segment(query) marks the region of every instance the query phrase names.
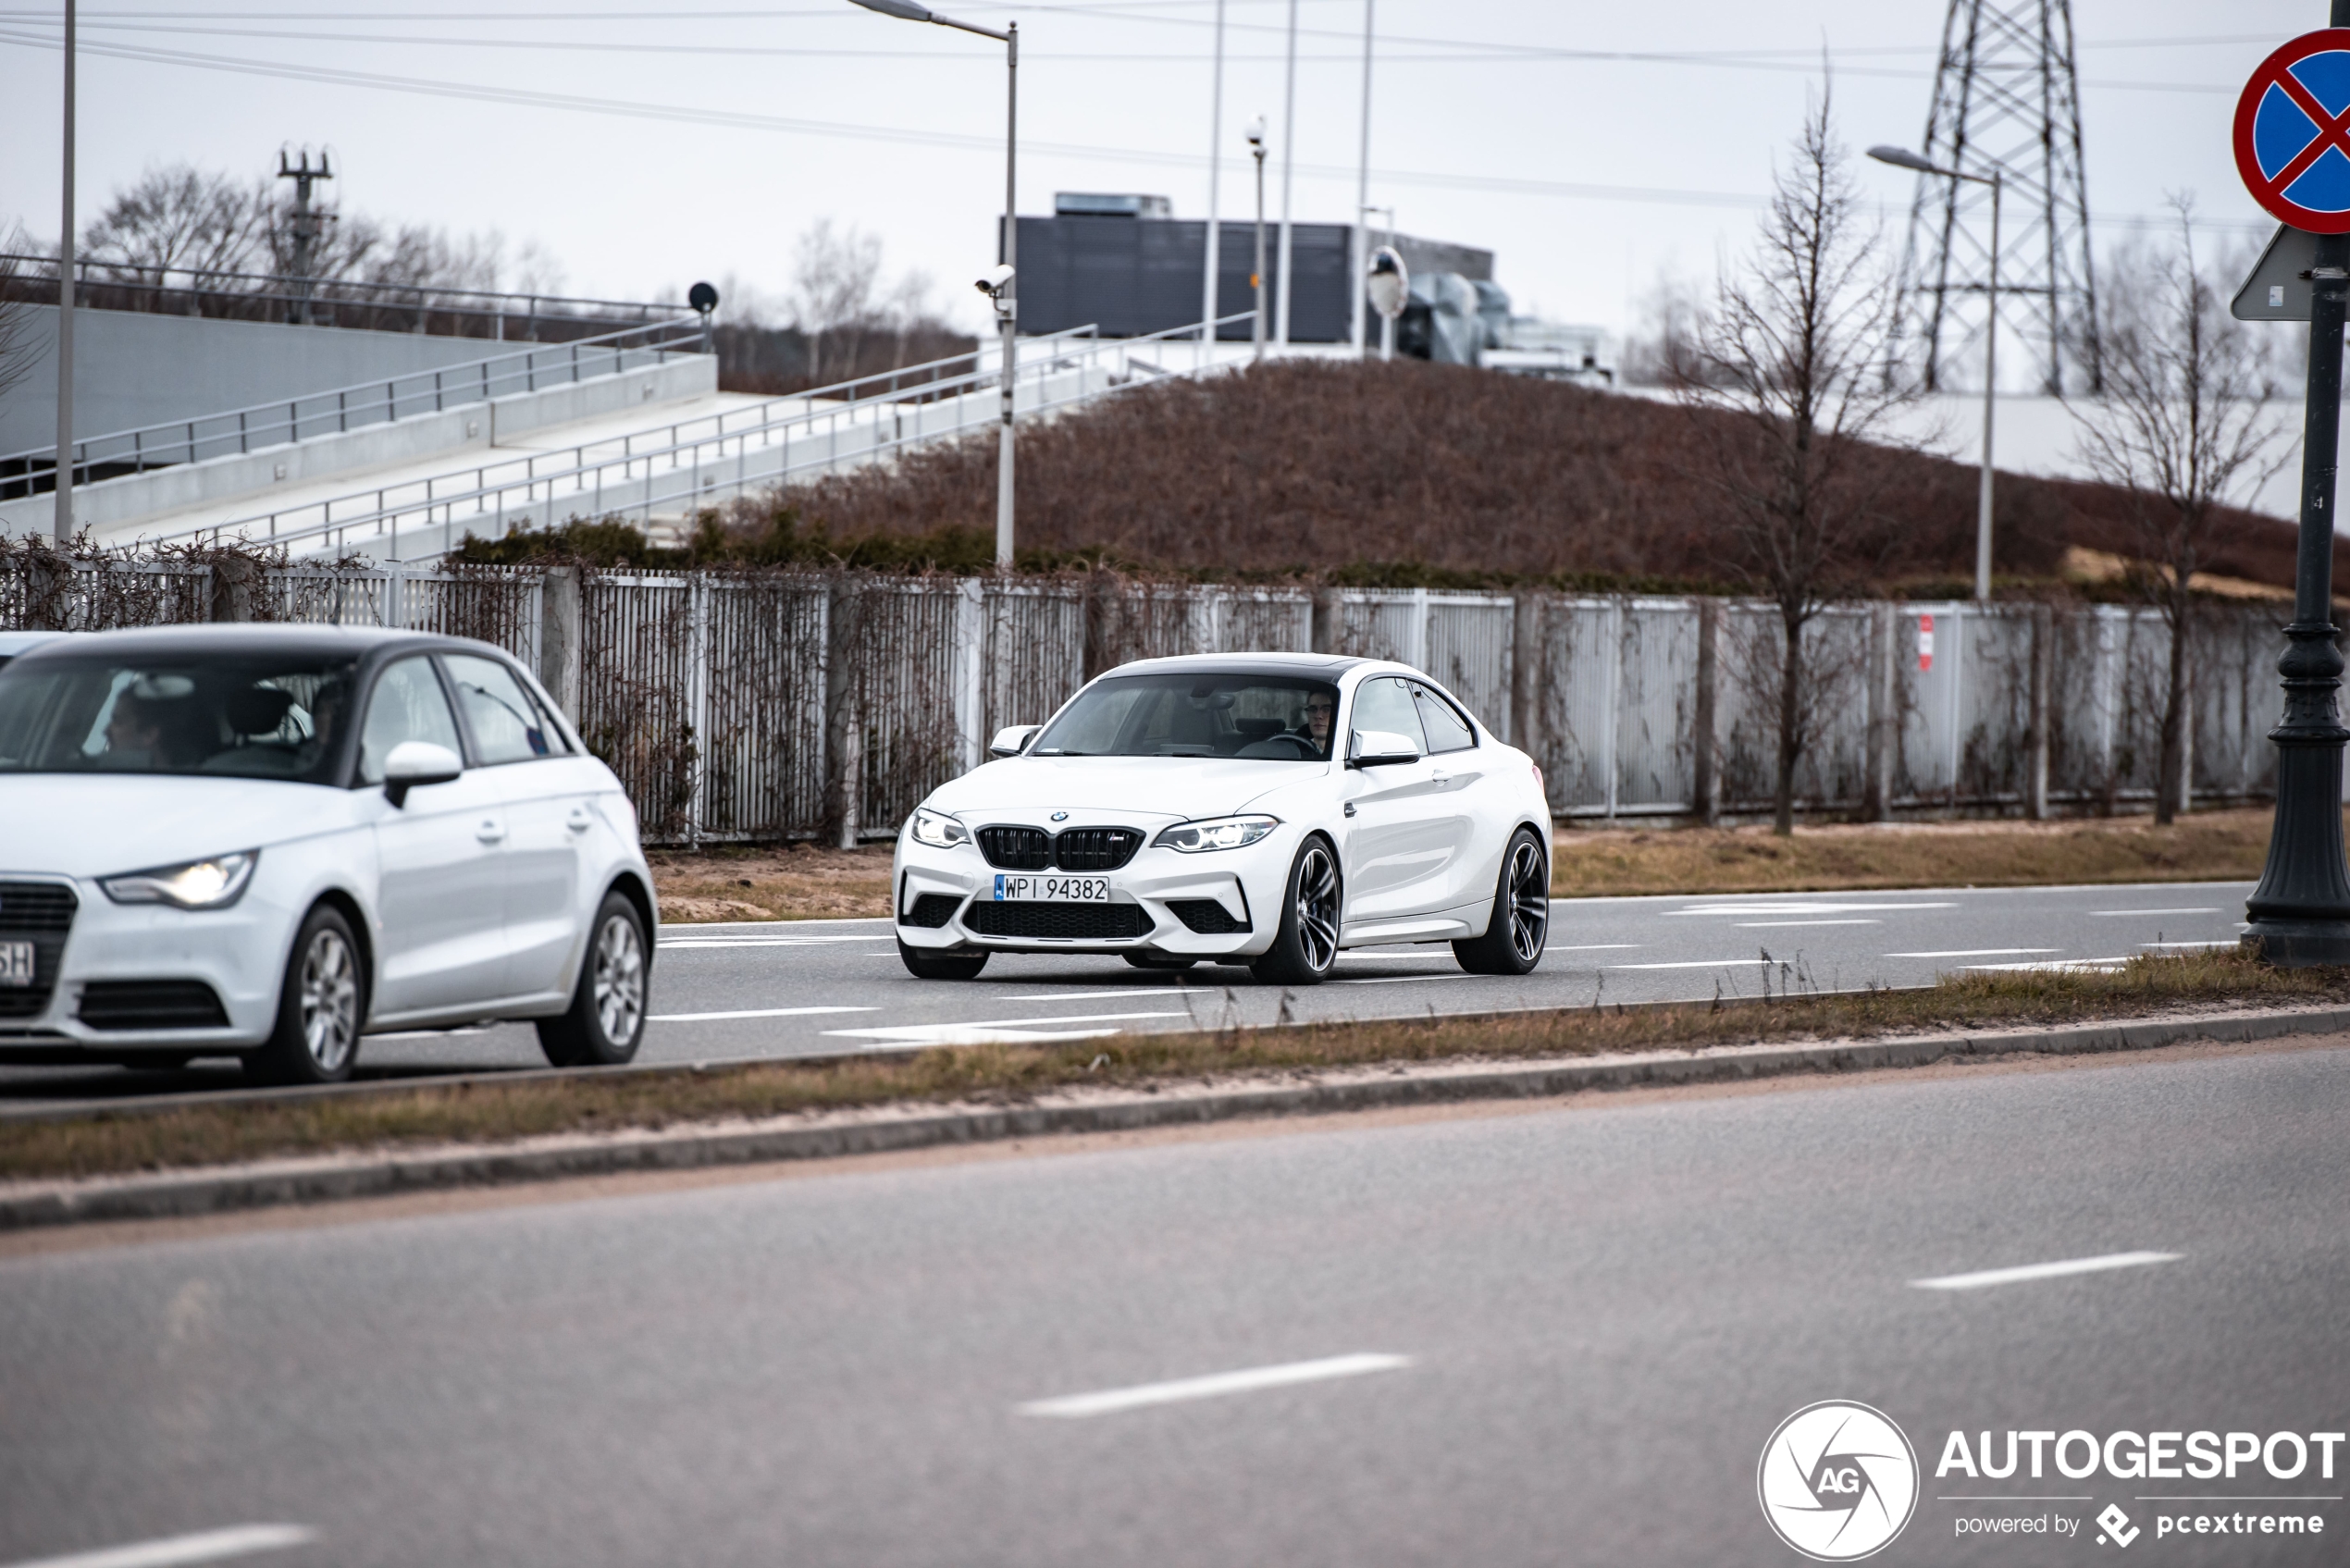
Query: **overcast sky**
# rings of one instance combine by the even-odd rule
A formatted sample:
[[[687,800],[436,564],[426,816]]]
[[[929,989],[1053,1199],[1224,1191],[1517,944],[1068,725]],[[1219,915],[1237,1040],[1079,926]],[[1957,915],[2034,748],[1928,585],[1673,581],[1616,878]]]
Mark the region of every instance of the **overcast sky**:
[[[967,280],[992,258],[992,216],[1001,204],[1002,46],[825,0],[625,11],[625,0],[489,0],[461,13],[444,1],[104,0],[83,9],[79,192],[84,220],[145,167],[182,160],[251,176],[269,170],[280,143],[332,145],[346,209],[538,241],[562,262],[572,291],[637,299],[706,277],[782,292],[793,238],[821,216],[878,234],[890,269],[928,271],[938,306],[974,328],[985,316]],[[1921,137],[1945,6],[1936,0],[1680,0],[1646,6],[1567,0],[1377,0],[1370,193],[1410,232],[1489,247],[1520,309],[1621,327],[1663,268],[1707,277],[1722,249],[1745,245],[1771,171],[1832,56],[1837,119],[1853,146]],[[1184,218],[1206,211],[1213,0],[1096,0],[1070,5],[963,4],[956,13],[992,27],[1016,18],[1022,36],[1020,210],[1046,214],[1058,189],[1164,192]],[[2233,174],[2227,140],[2236,90],[2269,48],[2326,19],[2311,0],[2081,0],[2074,5],[2091,212],[2103,247],[2179,190],[2195,191],[2204,216],[2241,239],[2268,228]],[[1365,0],[1300,0],[1292,209],[1300,220],[1345,221],[1354,201]],[[58,222],[59,76],[58,6],[0,0],[0,213],[49,238]],[[1284,0],[1228,0],[1222,215],[1250,214],[1243,126],[1265,114],[1276,145],[1268,208],[1280,210]],[[1904,219],[1911,178],[1863,162],[1863,187]]]

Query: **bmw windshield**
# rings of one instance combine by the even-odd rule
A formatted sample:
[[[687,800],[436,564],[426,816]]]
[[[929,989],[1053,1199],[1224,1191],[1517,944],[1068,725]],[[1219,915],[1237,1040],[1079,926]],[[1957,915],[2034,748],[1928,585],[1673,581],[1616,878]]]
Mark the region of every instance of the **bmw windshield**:
[[[222,654],[216,657],[139,659],[54,656],[15,661],[0,673],[0,773],[64,772],[219,775],[324,783],[349,699],[353,663],[310,654]]]
[[[1180,757],[1305,761],[1329,760],[1338,695],[1335,685],[1309,678],[1259,674],[1163,673],[1103,680],[1087,688],[1037,736],[1029,756]]]

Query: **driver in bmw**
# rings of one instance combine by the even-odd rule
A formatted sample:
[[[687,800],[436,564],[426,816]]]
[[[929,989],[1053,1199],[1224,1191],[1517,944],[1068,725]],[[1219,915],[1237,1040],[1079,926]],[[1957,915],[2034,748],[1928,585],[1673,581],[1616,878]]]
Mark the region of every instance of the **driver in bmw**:
[[[1306,696],[1304,725],[1288,733],[1311,745],[1318,758],[1327,759],[1330,754],[1330,736],[1336,704],[1334,693],[1312,692]]]

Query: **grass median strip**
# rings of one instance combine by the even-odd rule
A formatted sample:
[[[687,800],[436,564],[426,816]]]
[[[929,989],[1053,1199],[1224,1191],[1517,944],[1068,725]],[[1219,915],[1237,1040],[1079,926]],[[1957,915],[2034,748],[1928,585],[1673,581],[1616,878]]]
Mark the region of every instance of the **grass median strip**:
[[[757,1062],[705,1068],[417,1087],[399,1093],[118,1111],[12,1125],[0,1134],[0,1180],[96,1177],[289,1157],[686,1126],[871,1107],[1014,1103],[1074,1085],[1144,1088],[1206,1078],[1398,1064],[1499,1060],[2118,1020],[2189,1009],[2350,1003],[2350,979],[2326,971],[2272,969],[2232,951],[2133,959],[2114,970],[1968,971],[1923,989],[1784,995],[1768,1002],[1547,1011],[1482,1018],[1315,1024],[1193,1033],[1123,1034],[1063,1044],[1034,1043],[947,1046],[899,1054]]]

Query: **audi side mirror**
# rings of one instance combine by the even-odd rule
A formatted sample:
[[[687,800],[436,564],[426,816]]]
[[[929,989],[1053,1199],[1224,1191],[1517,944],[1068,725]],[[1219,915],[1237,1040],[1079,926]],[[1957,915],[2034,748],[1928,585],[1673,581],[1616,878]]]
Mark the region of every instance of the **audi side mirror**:
[[[1036,724],[1008,725],[998,731],[989,744],[988,751],[991,758],[1000,759],[1014,757],[1021,754],[1044,726]]]
[[[1391,732],[1354,731],[1350,738],[1347,767],[1367,768],[1418,762],[1422,755],[1417,745],[1405,735]]]
[[[411,789],[451,782],[462,775],[463,764],[459,755],[444,747],[423,741],[407,741],[394,747],[384,760],[384,793],[394,808],[404,809],[405,799]]]

